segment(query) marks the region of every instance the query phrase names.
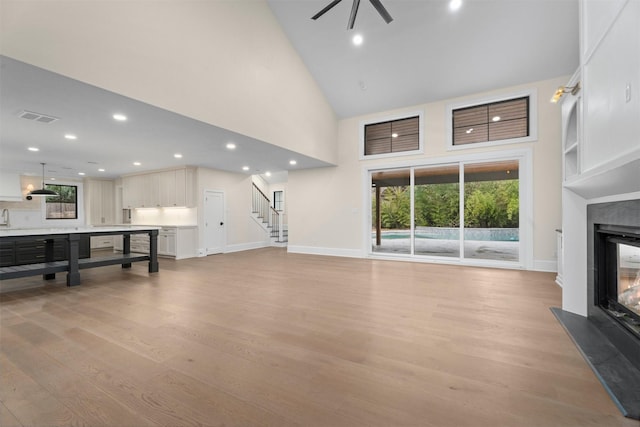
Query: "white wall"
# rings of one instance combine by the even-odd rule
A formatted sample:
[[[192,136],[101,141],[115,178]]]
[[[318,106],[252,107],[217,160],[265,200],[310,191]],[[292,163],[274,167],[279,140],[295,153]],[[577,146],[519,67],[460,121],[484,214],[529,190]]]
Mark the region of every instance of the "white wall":
[[[138,208],[132,210],[131,221],[132,225],[139,225],[178,226],[197,225],[198,217],[198,212],[197,208],[171,207],[165,207],[161,208]]]
[[[505,89],[364,116],[341,120],[338,129],[338,166],[321,169],[289,172],[288,199],[289,225],[289,249],[293,251],[353,256],[363,256],[368,252],[363,243],[363,232],[367,212],[363,212],[363,168],[395,161],[420,160],[475,153],[530,147],[533,153],[533,211],[534,235],[533,250],[534,268],[551,271],[556,269],[556,241],[555,230],[561,226],[561,118],[559,106],[547,101],[559,86],[566,83],[570,76],[558,78]],[[446,103],[501,95],[535,87],[538,93],[538,138],[536,142],[452,151],[446,150]],[[362,121],[376,119],[418,111],[424,110],[424,128],[425,154],[395,159],[359,160],[359,129]]]
[[[252,185],[252,177],[248,175],[232,173],[204,168],[197,168],[197,195],[199,235],[199,241],[198,248],[204,248],[204,191],[209,190],[216,190],[224,192],[225,198],[226,252],[262,247],[268,246],[268,237],[264,231],[251,217]]]
[[[0,3],[0,51],[3,55],[193,118],[331,163],[336,162],[336,117],[318,86],[284,33],[264,0],[222,1],[162,1],[62,0],[40,1],[4,0]]]
[[[41,197],[34,197],[30,200],[25,199],[30,190],[27,187],[31,184],[35,190],[42,188],[42,178],[33,176],[23,176],[20,177],[23,200],[19,202],[6,202],[0,201],[0,211],[4,209],[9,209],[10,215],[10,224],[12,228],[31,228],[54,227],[76,227],[85,225],[84,193],[82,181],[69,180],[55,181],[55,184],[67,185],[74,185],[78,187],[77,201],[78,209],[78,218],[74,220],[46,220],[44,202],[45,198]]]

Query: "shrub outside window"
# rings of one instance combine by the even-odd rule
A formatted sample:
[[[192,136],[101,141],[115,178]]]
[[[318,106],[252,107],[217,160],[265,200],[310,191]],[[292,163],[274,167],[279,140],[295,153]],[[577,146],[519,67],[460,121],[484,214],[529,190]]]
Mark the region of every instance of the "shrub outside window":
[[[46,219],[78,219],[77,194],[77,186],[67,185],[60,185],[46,184],[46,189],[55,191],[59,196],[54,196],[46,197],[45,203],[46,205]]]

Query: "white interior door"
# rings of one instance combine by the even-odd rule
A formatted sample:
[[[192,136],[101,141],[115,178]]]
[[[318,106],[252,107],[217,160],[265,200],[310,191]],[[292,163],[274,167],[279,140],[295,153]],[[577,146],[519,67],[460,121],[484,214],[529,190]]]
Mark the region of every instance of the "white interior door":
[[[220,191],[205,190],[204,211],[205,243],[207,255],[214,254],[223,253],[226,244],[225,231],[225,220],[224,193]]]

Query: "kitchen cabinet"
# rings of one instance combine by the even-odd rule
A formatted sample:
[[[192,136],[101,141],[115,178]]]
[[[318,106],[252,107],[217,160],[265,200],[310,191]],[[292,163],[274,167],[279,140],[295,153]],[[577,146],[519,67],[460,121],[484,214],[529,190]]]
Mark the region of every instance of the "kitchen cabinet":
[[[123,177],[123,207],[131,209],[145,207],[190,207],[195,206],[195,172],[193,168],[182,168],[173,170],[145,173],[146,174],[131,175]]]
[[[93,249],[110,248],[114,246],[114,237],[118,236],[103,235],[105,236],[91,236],[91,248]]]
[[[170,227],[163,227],[158,234],[158,255],[176,256],[176,236],[177,232],[176,228]]]
[[[85,212],[88,225],[100,225],[113,224],[115,221],[115,189],[113,181],[103,180],[96,180],[90,179],[85,181]]]
[[[158,256],[171,257],[177,259],[191,258],[197,256],[196,248],[197,244],[197,226],[163,226],[158,233]],[[132,235],[130,243],[131,252],[140,253],[147,253],[149,250],[149,240],[147,235]],[[122,249],[121,243],[116,243],[114,249],[121,251]]]
[[[0,267],[31,264],[44,262],[46,254],[45,255],[46,240],[35,238],[29,240],[8,238],[0,241]],[[53,240],[53,261],[62,261],[68,259],[66,239],[62,236]],[[81,236],[79,243],[79,259],[90,258],[90,244],[88,236]]]
[[[123,208],[131,209],[143,206],[142,194],[143,195],[143,175],[136,175],[134,176],[129,176],[123,177],[122,181],[123,185],[123,199],[122,204]]]

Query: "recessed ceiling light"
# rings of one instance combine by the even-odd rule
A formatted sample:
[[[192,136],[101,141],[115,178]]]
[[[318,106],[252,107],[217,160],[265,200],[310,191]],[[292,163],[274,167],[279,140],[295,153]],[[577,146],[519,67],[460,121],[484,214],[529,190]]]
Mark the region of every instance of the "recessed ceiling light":
[[[182,154],[178,153],[176,153],[173,155],[175,156],[173,157],[178,159],[183,157]]]
[[[34,152],[40,151],[39,150],[39,148],[33,147],[29,147],[28,150]]]
[[[462,4],[462,0],[451,0],[449,4],[449,7],[451,11],[456,11],[460,8]]]
[[[138,166],[142,165],[140,164],[142,163],[135,161],[137,162],[133,162],[133,165]]]
[[[114,119],[118,121],[125,121],[127,120],[127,116],[124,115],[119,113],[117,113],[112,116],[113,118]]]
[[[51,181],[55,181],[56,179],[53,177],[50,178]]]
[[[78,175],[84,176],[86,174],[83,172],[78,172]]]
[[[501,117],[499,116],[494,116],[492,119],[493,122],[496,122],[501,120]]]
[[[466,133],[469,134],[475,129],[471,128],[467,130]]]
[[[271,175],[271,172],[268,171],[264,174],[268,177],[272,176]]]
[[[355,34],[352,39],[352,43],[356,46],[359,46],[363,44],[363,36],[359,34]]]
[[[99,168],[98,171],[101,172],[105,172],[105,169],[101,168]]]
[[[392,133],[392,138],[397,138],[398,136],[398,134],[396,133]]]
[[[236,148],[236,145],[237,144],[229,142],[231,143],[227,143],[226,146],[227,149],[232,150]]]
[[[242,170],[247,171],[250,169],[249,166],[244,166],[243,165]]]
[[[296,165],[297,163],[297,161],[295,160],[290,160],[289,163],[291,165]]]
[[[66,134],[64,135],[65,139],[72,140],[76,140],[77,138],[77,136],[72,134]]]

